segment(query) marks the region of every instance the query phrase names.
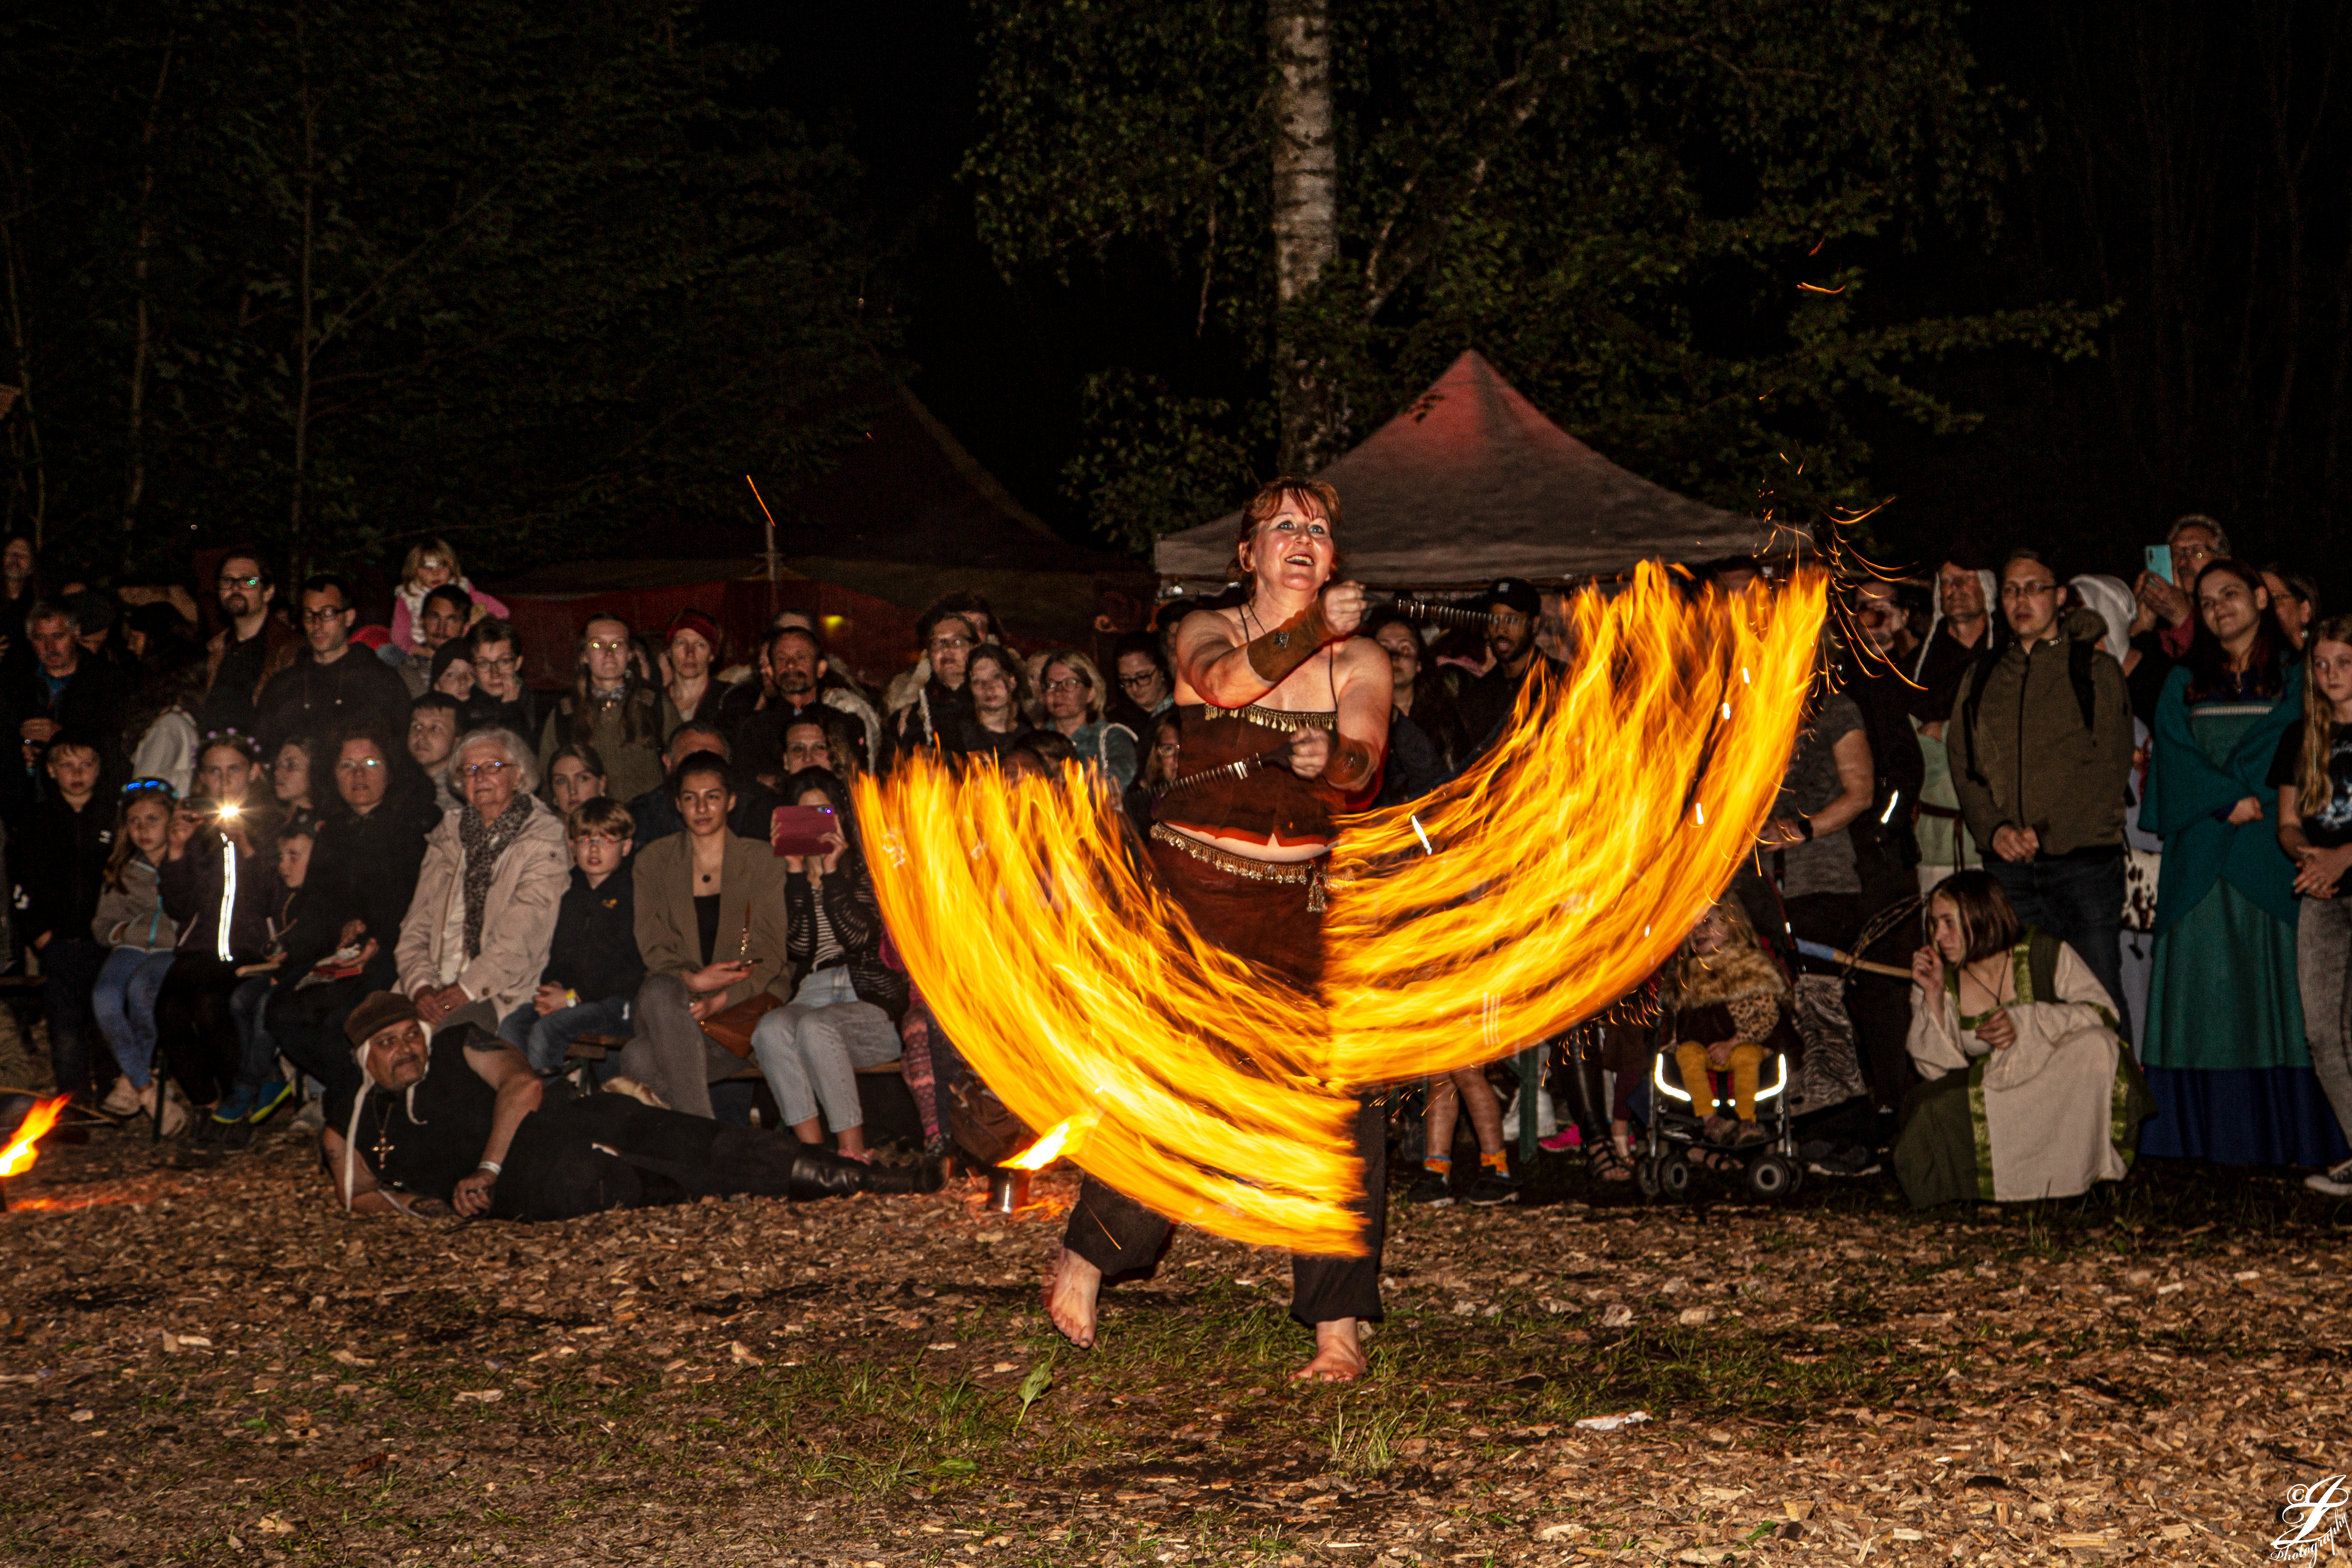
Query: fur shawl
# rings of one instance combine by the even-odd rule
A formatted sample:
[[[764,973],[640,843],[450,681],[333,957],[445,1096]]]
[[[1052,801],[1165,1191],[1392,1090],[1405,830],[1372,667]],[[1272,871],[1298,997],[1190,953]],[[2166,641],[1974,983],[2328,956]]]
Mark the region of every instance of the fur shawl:
[[[1787,994],[1788,984],[1779,967],[1762,949],[1749,943],[1738,941],[1709,955],[1685,954],[1675,963],[1672,984],[1663,1000],[1667,1006],[1680,1010],[1730,1004],[1735,1001],[1762,997],[1778,998]]]

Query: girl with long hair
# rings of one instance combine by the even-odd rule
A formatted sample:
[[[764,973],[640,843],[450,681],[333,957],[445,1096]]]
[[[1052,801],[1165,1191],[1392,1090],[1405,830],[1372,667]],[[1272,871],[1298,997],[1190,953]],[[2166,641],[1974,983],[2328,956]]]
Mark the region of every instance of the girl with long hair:
[[[2297,974],[2306,1045],[2315,1076],[2341,1130],[2352,1129],[2352,904],[2341,881],[2352,860],[2352,616],[2336,616],[2307,628],[2303,718],[2282,736],[2268,781],[2278,792],[2278,843],[2294,867],[2293,889],[2302,901],[2296,932]],[[2352,1160],[2305,1179],[2314,1189],[2336,1196],[2352,1195]]]
[[[124,1073],[116,1091],[127,1095],[127,1103],[109,1102],[106,1109],[117,1114],[156,1113],[158,1089],[151,1070],[156,1046],[155,1000],[173,960],[177,926],[162,906],[159,879],[175,797],[167,785],[145,779],[127,788],[118,814],[114,846],[103,874],[93,930],[97,941],[111,948],[93,988],[92,1010],[100,1033]],[[184,1110],[173,1100],[164,1110],[164,1134],[175,1133],[186,1121]]]

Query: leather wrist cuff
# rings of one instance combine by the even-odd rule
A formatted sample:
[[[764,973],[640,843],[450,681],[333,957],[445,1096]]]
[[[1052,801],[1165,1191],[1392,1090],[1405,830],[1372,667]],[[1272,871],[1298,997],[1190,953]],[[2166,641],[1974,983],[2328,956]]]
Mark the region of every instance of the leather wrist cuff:
[[[1318,594],[1304,611],[1246,644],[1248,661],[1254,672],[1271,686],[1276,685],[1306,662],[1332,636],[1323,615],[1321,597]]]
[[[1332,751],[1324,772],[1325,780],[1337,788],[1352,793],[1369,785],[1374,774],[1374,762],[1372,749],[1361,740],[1335,735]]]

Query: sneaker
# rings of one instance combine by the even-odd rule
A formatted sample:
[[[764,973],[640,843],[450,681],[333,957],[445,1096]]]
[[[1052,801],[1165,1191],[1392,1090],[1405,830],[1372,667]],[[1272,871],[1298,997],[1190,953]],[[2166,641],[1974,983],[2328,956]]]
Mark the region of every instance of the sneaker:
[[[1454,1203],[1448,1174],[1425,1170],[1408,1190],[1404,1199],[1409,1204],[1430,1206],[1447,1206]]]
[[[1551,1135],[1538,1140],[1538,1148],[1546,1152],[1558,1153],[1579,1148],[1582,1142],[1580,1130],[1572,1124]]]
[[[323,1100],[315,1095],[305,1100],[289,1125],[291,1130],[299,1133],[315,1135],[323,1130],[324,1124]]]
[[[1492,1206],[1517,1202],[1521,1184],[1519,1179],[1490,1168],[1482,1168],[1463,1199],[1465,1203],[1475,1206]]]
[[[265,1122],[293,1097],[294,1091],[292,1085],[283,1079],[274,1079],[254,1092],[247,1119],[249,1123],[257,1126]]]
[[[138,1089],[124,1077],[118,1077],[107,1095],[98,1108],[101,1113],[117,1120],[125,1119],[140,1112],[142,1105]]]
[[[2323,1172],[2305,1176],[2305,1185],[2310,1189],[2328,1195],[2340,1197],[2352,1196],[2352,1160],[2347,1160]]]

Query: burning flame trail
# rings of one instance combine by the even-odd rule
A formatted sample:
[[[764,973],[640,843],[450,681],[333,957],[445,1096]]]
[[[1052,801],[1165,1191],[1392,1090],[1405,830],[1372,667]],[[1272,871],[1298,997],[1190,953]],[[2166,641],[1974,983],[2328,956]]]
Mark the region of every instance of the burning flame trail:
[[[68,1095],[37,1102],[27,1112],[4,1148],[0,1146],[0,1178],[14,1177],[31,1168],[38,1158],[37,1141],[55,1124],[68,1100]]]
[[[917,758],[887,781],[859,780],[877,891],[890,931],[941,1026],[982,1078],[1027,1125],[1054,1130],[1022,1156],[1043,1165],[1050,1141],[1089,1173],[1168,1216],[1248,1243],[1330,1254],[1361,1250],[1349,1203],[1362,1189],[1348,1136],[1357,1088],[1478,1064],[1570,1026],[1628,991],[1662,963],[1749,852],[1777,793],[1811,682],[1827,599],[1824,574],[1690,604],[1659,567],[1644,565],[1613,599],[1588,590],[1572,602],[1576,658],[1559,691],[1531,681],[1504,741],[1466,774],[1416,803],[1346,820],[1331,856],[1324,998],[1305,997],[1197,936],[1180,908],[1139,867],[1117,804],[1080,769],[1020,787],[977,768],[961,778]]]

